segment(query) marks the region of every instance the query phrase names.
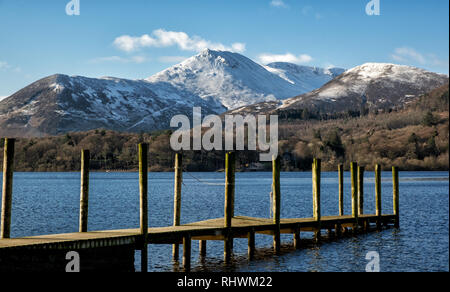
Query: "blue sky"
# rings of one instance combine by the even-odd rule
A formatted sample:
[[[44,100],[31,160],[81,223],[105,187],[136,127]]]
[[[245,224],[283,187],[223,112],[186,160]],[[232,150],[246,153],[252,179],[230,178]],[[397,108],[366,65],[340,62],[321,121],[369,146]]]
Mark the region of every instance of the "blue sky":
[[[134,79],[145,78],[195,54],[203,48],[224,49],[236,51],[261,63],[273,61],[287,61],[310,66],[335,66],[350,68],[366,62],[385,62],[418,66],[432,71],[449,74],[449,0],[380,0],[381,16],[370,16],[366,14],[366,6],[370,0],[153,0],[80,0],[80,16],[69,16],[65,13],[68,0],[0,0],[0,97],[9,95],[36,80],[57,73],[92,77],[111,76]]]

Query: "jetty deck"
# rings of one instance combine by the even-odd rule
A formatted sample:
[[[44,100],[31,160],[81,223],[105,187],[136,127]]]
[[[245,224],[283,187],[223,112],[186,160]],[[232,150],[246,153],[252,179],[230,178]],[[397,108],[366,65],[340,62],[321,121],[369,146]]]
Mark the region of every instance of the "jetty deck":
[[[139,229],[124,229],[120,230],[94,231],[89,232],[47,235],[8,239],[4,239],[0,240],[0,249],[6,250],[7,249],[28,248],[33,249],[74,249],[116,246],[134,244],[139,244],[142,236]],[[193,240],[218,240],[223,241],[229,229],[224,227],[224,218],[214,219],[196,222],[178,226],[148,228],[148,244],[181,244],[184,237],[188,236]],[[272,219],[237,216],[232,219],[232,224],[231,231],[234,238],[247,238],[249,232],[253,231],[260,234],[273,235],[277,228]],[[297,218],[292,219],[281,219],[281,233],[288,234],[294,234],[297,229],[303,232],[311,232],[315,231],[319,228],[317,222],[314,218]],[[349,215],[347,216],[330,216],[322,217],[320,228],[326,230],[334,230],[337,224],[343,227],[353,227],[356,223],[355,218]],[[362,215],[358,219],[372,223],[376,223],[379,218],[375,215]],[[384,225],[393,224],[395,217],[394,215],[383,215],[381,220],[383,221]]]

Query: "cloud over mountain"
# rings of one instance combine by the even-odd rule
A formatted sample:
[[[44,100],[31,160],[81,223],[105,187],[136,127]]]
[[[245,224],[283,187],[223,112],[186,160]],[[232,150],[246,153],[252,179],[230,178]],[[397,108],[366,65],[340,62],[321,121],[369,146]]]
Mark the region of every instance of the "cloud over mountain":
[[[189,51],[200,52],[205,49],[209,48],[215,50],[229,51],[241,53],[246,51],[246,44],[237,42],[228,46],[221,43],[209,41],[195,35],[190,37],[186,32],[168,31],[162,29],[158,29],[153,31],[151,35],[147,34],[140,36],[121,35],[114,40],[114,46],[120,50],[127,52],[132,52],[144,48],[163,48],[175,46],[184,51]]]
[[[285,62],[297,64],[302,64],[311,62],[314,59],[309,55],[305,54],[297,55],[297,56],[291,53],[281,54],[270,54],[266,53],[264,54],[260,54],[258,57],[259,62],[263,64],[273,63],[278,62]]]

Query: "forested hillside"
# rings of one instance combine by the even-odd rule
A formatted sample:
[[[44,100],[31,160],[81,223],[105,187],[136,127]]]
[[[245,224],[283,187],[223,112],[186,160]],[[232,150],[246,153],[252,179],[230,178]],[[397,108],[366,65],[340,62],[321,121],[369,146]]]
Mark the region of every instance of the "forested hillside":
[[[370,170],[375,163],[380,163],[386,170],[393,165],[399,166],[402,170],[449,170],[449,93],[447,84],[427,94],[404,108],[388,112],[370,113],[350,113],[330,118],[313,117],[307,120],[292,118],[297,115],[280,116],[280,135],[279,152],[283,159],[283,169],[287,171],[309,170],[314,157],[322,158],[324,170],[334,170],[340,162],[347,166],[352,161],[357,161]],[[171,131],[131,134],[102,130],[94,130],[87,132],[72,133],[54,137],[19,139],[16,144],[15,171],[78,171],[80,167],[80,149],[91,149],[91,166],[92,170],[132,171],[137,169],[137,143],[148,142],[150,146],[150,163],[152,171],[171,171],[173,164],[173,152],[170,148],[169,142]],[[220,151],[187,151],[184,156],[185,168],[190,171],[215,171],[223,168],[224,153]],[[250,151],[238,152],[238,169],[242,171],[254,169],[259,157],[258,153]],[[262,164],[257,168],[270,170],[270,164]],[[3,138],[0,142],[0,149],[3,150]],[[0,158],[3,159],[3,151],[1,151]]]

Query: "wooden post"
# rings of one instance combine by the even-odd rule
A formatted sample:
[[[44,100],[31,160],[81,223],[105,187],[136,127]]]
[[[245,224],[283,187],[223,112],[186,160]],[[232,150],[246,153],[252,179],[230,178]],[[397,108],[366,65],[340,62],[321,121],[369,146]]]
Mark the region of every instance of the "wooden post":
[[[206,257],[207,251],[207,241],[205,240],[200,240],[199,243],[199,253],[201,258]]]
[[[357,170],[357,163],[352,161],[351,166],[351,183],[352,203],[352,217],[356,219],[355,225],[354,227],[354,231],[356,231],[358,224],[358,191]]]
[[[225,162],[225,194],[224,227],[227,228],[226,237],[224,241],[224,256],[226,264],[231,258],[232,249],[233,245],[233,237],[231,231],[232,226],[233,210],[233,198],[235,185],[234,184],[235,160],[235,155],[233,152],[226,153]]]
[[[380,230],[381,228],[381,224],[382,206],[381,185],[381,167],[378,163],[375,167],[375,199],[377,222],[377,229]]]
[[[342,216],[344,215],[344,167],[341,163],[338,167],[339,177],[339,215]]]
[[[393,187],[393,209],[395,217],[395,225],[394,223],[395,228],[399,228],[400,227],[399,212],[399,179],[398,168],[396,167],[392,167]]]
[[[363,215],[364,213],[364,176],[365,168],[362,166],[358,166],[358,178],[357,176],[358,184],[358,216]]]
[[[255,232],[252,228],[248,234],[248,256],[249,260],[252,260],[254,258],[255,250]]]
[[[179,226],[181,222],[181,201],[182,179],[182,154],[176,152],[175,157],[175,164],[174,168],[175,172],[174,195],[174,226]],[[179,261],[179,245],[174,243],[172,252],[174,261]]]
[[[233,209],[232,211],[233,203],[233,197],[235,185],[233,180],[235,169],[235,154],[231,152],[227,153],[226,152],[225,165],[225,212],[224,210],[225,216],[225,227],[229,229],[232,225]]]
[[[190,272],[191,264],[191,236],[188,234],[183,237],[183,263],[184,271],[186,272]]]
[[[281,219],[281,195],[280,180],[280,176],[281,160],[279,156],[273,158],[273,222],[275,225],[274,236],[273,241],[273,245],[275,253],[279,253],[281,249],[280,221]]]
[[[87,232],[88,228],[88,223],[89,189],[89,178],[90,158],[90,154],[89,150],[81,150],[81,179],[80,202],[80,209],[79,228],[79,232]]]
[[[234,218],[235,214],[235,195],[236,189],[235,180],[236,162],[236,153],[233,153],[233,162],[232,160],[233,167],[232,171],[230,174],[230,182],[233,187],[232,186],[231,204],[231,218]],[[233,242],[232,245],[233,247]]]
[[[314,218],[317,222],[321,220],[321,206],[320,202],[321,188],[321,160],[319,159],[314,159],[313,172],[313,186],[314,194],[313,192],[314,200]]]
[[[148,272],[148,250],[147,246],[148,228],[148,144],[143,143],[139,145],[139,169],[140,203],[140,232],[142,236],[141,259],[141,272]]]
[[[294,233],[294,248],[296,249],[300,249],[300,228],[298,227],[296,227]]]
[[[14,165],[14,157],[15,139],[11,139],[5,138],[4,143],[3,170],[2,202],[1,225],[0,239],[5,239],[10,238],[11,228],[12,204],[13,179]]]
[[[342,225],[340,223],[336,223],[338,224],[335,224],[335,236],[337,237],[341,237],[342,235]]]
[[[315,221],[317,221],[317,229],[315,233],[315,237],[316,241],[320,241],[321,228],[320,224],[321,218],[321,205],[320,201],[321,189],[321,160],[319,159],[314,159],[313,168],[313,199],[314,207],[313,205],[314,215],[313,213]]]

